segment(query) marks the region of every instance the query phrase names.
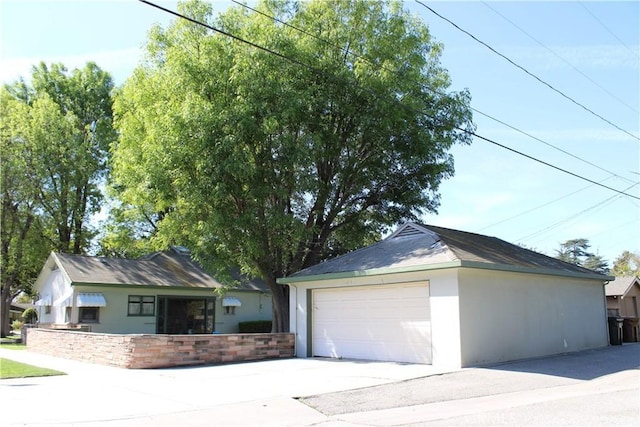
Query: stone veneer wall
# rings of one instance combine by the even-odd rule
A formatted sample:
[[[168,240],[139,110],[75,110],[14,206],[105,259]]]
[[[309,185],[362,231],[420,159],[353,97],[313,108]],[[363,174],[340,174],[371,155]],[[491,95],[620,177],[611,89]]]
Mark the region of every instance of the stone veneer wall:
[[[289,358],[294,356],[294,334],[289,333],[193,335],[107,334],[34,328],[26,330],[27,348],[32,351],[60,357],[133,369],[150,368],[158,368],[281,358]]]

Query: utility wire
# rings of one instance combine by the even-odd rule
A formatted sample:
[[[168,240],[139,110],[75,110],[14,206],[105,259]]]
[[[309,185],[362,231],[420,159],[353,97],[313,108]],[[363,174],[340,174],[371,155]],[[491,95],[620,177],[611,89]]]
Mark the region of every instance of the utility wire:
[[[518,242],[522,242],[538,236],[558,227],[569,221],[570,221],[581,215],[594,210],[603,206],[613,200],[620,197],[620,195],[614,195],[604,200],[562,220],[559,221],[544,228],[543,229],[530,234],[517,240]],[[628,190],[640,183],[635,183],[625,189],[624,191]]]
[[[631,106],[594,80],[588,75],[579,69],[563,57],[530,34],[518,25],[486,2],[482,1],[485,6],[490,9],[496,14],[501,17],[532,40],[555,56],[581,75],[621,104],[636,113],[639,113],[637,109]]]
[[[640,137],[633,134],[600,115],[553,86],[515,62],[505,55],[499,52],[488,44],[480,40],[469,32],[463,29],[452,21],[440,14],[420,0],[414,0],[419,4],[440,18],[444,20],[456,28],[487,48],[491,51],[504,59],[514,66],[560,95],[591,114],[635,139],[640,141]]]
[[[634,56],[635,59],[639,57],[638,53],[632,49],[622,40],[606,25],[588,8],[586,6],[582,1],[578,1],[582,8],[590,14],[607,32],[611,35]]]
[[[493,227],[499,225],[537,210],[550,205],[557,202],[565,199],[569,197],[585,190],[592,187],[594,185],[589,185],[587,186],[560,197],[538,206],[532,208],[525,211],[493,223],[487,226],[481,228],[476,231],[480,232]]]
[[[277,56],[283,59],[316,72],[321,73],[323,71],[310,65],[290,57],[234,35],[189,17],[155,4],[147,0],[138,0],[141,2],[164,11],[180,18],[185,19],[193,23],[204,27],[233,39],[249,45],[255,48]],[[542,164],[575,177],[623,195],[640,200],[640,197],[635,196],[602,184],[544,161],[499,143],[489,138],[481,136],[474,132],[466,129],[455,126],[454,129],[485,141]],[[431,118],[437,120],[437,118],[426,113],[426,111],[421,113]],[[404,105],[399,104],[404,108],[409,108]]]
[[[362,54],[351,51],[343,47],[322,38],[314,34],[261,11],[237,0],[230,0],[234,3],[269,19],[277,22],[324,43],[347,54],[364,61],[368,64],[374,67],[378,67],[384,70],[398,75],[397,71],[383,65],[379,66],[366,58]],[[616,177],[629,182],[635,182],[606,169],[599,165],[584,159],[522,130],[499,119],[470,106],[471,110],[481,115],[505,126],[517,132],[552,148],[562,153]],[[439,91],[429,86],[418,83],[422,88],[430,91],[439,96],[447,96],[447,94]]]

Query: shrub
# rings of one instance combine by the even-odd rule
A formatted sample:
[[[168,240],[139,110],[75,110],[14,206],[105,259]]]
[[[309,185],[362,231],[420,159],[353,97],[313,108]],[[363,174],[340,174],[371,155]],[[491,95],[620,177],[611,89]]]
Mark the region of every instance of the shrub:
[[[37,321],[38,316],[37,311],[35,308],[31,307],[29,308],[28,308],[23,312],[22,316],[26,321],[28,323],[35,323],[35,321]]]
[[[15,330],[21,330],[21,329],[23,325],[25,323],[19,320],[14,320],[11,324],[12,329]]]
[[[272,326],[272,322],[268,320],[259,320],[255,321],[251,321],[239,322],[239,333],[267,333],[271,332]]]

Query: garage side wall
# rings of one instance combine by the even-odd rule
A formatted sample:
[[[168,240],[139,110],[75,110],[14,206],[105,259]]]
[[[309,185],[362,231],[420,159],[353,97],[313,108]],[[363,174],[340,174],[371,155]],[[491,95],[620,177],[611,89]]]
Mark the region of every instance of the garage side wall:
[[[600,281],[541,275],[472,269],[460,269],[459,277],[462,366],[475,366],[602,347],[607,345],[607,337],[604,292]]]

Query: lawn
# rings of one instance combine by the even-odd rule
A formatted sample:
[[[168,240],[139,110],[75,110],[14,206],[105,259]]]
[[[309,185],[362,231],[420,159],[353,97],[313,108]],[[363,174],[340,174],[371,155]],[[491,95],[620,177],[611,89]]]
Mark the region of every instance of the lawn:
[[[66,373],[50,369],[38,367],[13,361],[8,359],[0,358],[0,379],[16,378],[35,377],[45,376],[64,375]]]

